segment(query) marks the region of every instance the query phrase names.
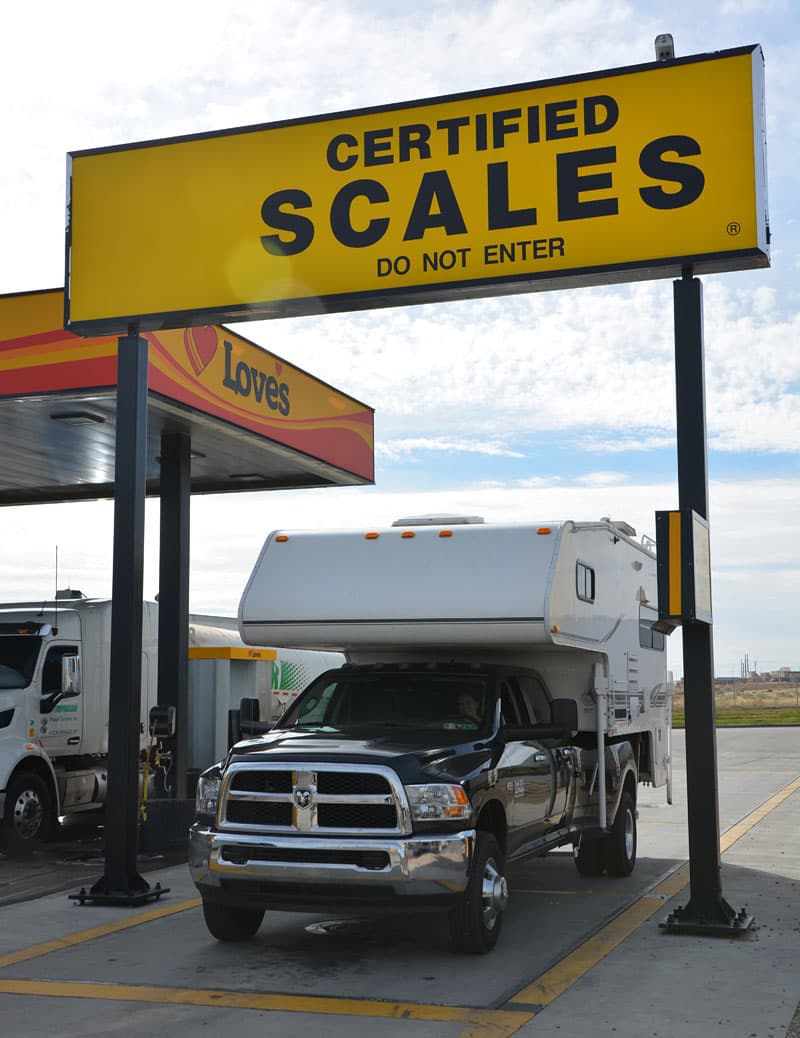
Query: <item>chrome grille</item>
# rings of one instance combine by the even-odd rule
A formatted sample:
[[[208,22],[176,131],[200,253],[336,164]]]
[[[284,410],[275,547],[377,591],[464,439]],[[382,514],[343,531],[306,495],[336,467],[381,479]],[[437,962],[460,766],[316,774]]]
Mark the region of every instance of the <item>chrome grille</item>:
[[[349,765],[344,769],[341,764],[305,762],[291,763],[242,762],[232,764],[225,778],[220,803],[219,828],[231,831],[257,831],[283,833],[357,835],[403,835],[411,832],[410,814],[404,790],[395,772],[380,765]]]

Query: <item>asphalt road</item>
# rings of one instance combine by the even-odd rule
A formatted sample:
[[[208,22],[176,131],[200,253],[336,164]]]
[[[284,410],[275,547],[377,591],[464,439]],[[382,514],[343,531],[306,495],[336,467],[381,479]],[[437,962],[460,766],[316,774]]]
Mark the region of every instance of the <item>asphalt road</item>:
[[[77,892],[82,887],[90,886],[104,872],[104,850],[103,827],[93,815],[86,813],[59,827],[53,839],[36,850],[29,859],[15,860],[0,853],[0,907],[60,892]],[[163,854],[140,855],[138,861],[139,872],[143,874],[186,860],[186,853],[173,851]]]

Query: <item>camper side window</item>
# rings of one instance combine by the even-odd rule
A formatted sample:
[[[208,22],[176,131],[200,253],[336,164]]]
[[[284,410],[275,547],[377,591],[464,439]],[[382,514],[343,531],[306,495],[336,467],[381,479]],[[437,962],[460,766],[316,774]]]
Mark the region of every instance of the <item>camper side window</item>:
[[[577,596],[580,600],[588,602],[594,602],[595,598],[595,573],[594,569],[583,563],[578,561],[576,565],[576,586]]]
[[[647,648],[663,651],[665,646],[665,636],[663,633],[653,630],[652,624],[658,620],[658,613],[656,609],[645,605],[641,605],[639,625],[640,647]]]

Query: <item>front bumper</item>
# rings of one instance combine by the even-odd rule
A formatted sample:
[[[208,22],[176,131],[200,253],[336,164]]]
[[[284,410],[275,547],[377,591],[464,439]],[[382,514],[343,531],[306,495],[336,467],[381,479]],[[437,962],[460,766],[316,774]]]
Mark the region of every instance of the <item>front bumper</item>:
[[[192,878],[202,895],[210,900],[295,910],[311,906],[375,905],[452,902],[466,889],[475,840],[475,829],[452,834],[393,839],[268,836],[217,832],[196,822],[190,830],[189,863]]]

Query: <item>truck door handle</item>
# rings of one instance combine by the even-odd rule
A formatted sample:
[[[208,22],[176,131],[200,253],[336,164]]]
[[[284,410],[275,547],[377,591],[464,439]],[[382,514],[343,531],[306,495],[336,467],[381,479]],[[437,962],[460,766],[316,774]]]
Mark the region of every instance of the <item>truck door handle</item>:
[[[80,737],[76,736],[75,737],[71,737],[67,739],[67,745],[77,745],[80,741]]]

